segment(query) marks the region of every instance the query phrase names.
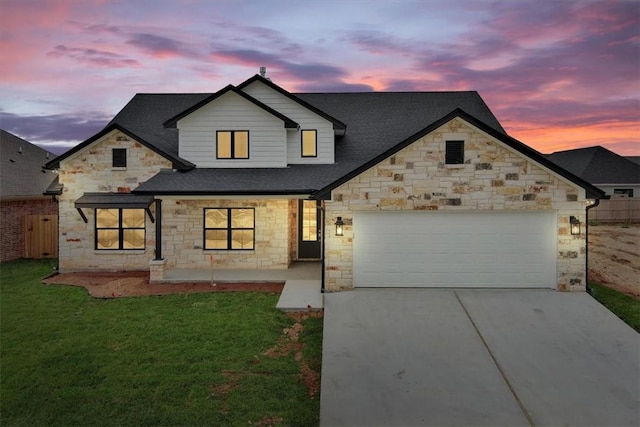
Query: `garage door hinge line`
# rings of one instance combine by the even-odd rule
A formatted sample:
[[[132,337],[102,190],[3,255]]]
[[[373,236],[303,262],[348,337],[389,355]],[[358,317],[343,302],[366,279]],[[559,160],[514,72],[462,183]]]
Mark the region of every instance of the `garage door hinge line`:
[[[456,297],[461,306],[476,332],[487,351],[512,394],[528,422],[531,427],[535,427],[535,424],[532,418],[519,398],[515,390],[511,384],[501,366],[498,362],[481,333],[475,322],[474,322],[462,301],[457,291],[453,291]]]

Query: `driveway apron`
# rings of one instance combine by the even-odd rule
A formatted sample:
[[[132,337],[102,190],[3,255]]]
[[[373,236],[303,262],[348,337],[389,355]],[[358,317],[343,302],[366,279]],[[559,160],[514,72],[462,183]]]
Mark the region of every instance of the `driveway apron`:
[[[320,423],[324,426],[486,425],[491,426],[570,425],[638,425],[640,414],[640,342],[638,334],[586,294],[549,291],[504,290],[358,289],[353,292],[325,294],[325,308]]]

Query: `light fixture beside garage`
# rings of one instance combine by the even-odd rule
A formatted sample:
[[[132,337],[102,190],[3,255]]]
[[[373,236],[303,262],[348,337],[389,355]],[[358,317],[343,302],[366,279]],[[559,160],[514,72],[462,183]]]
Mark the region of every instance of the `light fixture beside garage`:
[[[344,223],[341,216],[338,216],[336,221],[335,224],[336,228],[335,235],[338,236],[343,236],[344,234]]]
[[[571,235],[579,235],[581,230],[581,223],[578,219],[578,218],[574,216],[570,216],[570,229]]]

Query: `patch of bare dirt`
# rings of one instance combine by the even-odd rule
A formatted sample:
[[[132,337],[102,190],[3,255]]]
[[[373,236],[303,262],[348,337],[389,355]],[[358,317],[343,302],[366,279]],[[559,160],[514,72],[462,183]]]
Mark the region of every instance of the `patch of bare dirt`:
[[[589,226],[589,257],[588,264],[589,274],[592,279],[608,287],[640,299],[640,224],[635,224],[630,226],[616,225],[605,225]]]
[[[300,378],[306,387],[308,396],[313,399],[317,395],[320,390],[320,373],[312,369],[303,359],[303,352],[304,344],[298,341],[300,334],[304,331],[304,327],[302,323],[305,319],[313,317],[315,318],[324,316],[322,311],[309,311],[303,312],[287,313],[296,321],[291,327],[283,329],[283,334],[280,336],[276,345],[265,351],[262,355],[273,358],[286,356],[292,352],[294,353],[294,359],[300,367]]]
[[[278,282],[220,283],[213,284],[206,282],[164,283],[149,283],[149,273],[144,271],[129,271],[127,272],[71,273],[57,274],[44,279],[43,283],[47,285],[67,285],[85,287],[90,295],[97,298],[110,298],[153,295],[160,295],[207,292],[260,292],[281,293],[285,282]]]

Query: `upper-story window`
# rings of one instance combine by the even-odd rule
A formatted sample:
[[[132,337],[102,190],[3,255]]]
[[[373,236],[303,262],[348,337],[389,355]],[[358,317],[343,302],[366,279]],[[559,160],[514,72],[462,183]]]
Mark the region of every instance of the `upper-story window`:
[[[464,141],[458,140],[454,141],[446,141],[445,158],[445,164],[464,164]]]
[[[301,135],[301,157],[317,157],[317,130],[302,130]]]
[[[244,130],[244,131],[235,130],[233,131],[216,131],[216,153],[218,159],[249,159],[249,131]]]
[[[112,149],[112,167],[123,167],[123,168],[127,167],[127,150],[118,148],[116,149]]]

